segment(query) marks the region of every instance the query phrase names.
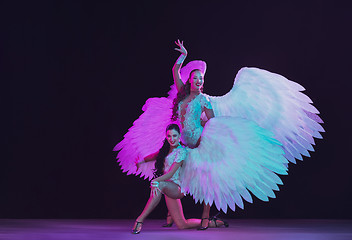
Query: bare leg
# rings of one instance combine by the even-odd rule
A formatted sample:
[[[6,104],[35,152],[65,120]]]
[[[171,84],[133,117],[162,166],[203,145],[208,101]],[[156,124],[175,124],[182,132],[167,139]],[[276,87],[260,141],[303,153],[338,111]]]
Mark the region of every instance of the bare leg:
[[[165,200],[169,211],[175,223],[179,229],[194,228],[196,228],[200,226],[200,219],[188,219],[186,220],[183,213],[182,205],[180,199],[173,199],[165,195]]]
[[[208,204],[203,203],[203,210],[202,217],[201,228],[200,226],[199,230],[204,230],[208,228],[209,224],[209,220],[210,208],[211,206]]]
[[[175,199],[179,199],[184,197],[183,193],[181,191],[180,186],[175,183],[171,181],[161,181],[159,184],[159,188],[162,192],[163,193],[169,197]]]
[[[173,223],[173,220],[169,211],[167,214],[166,220],[166,224],[162,225],[164,227],[171,227]]]
[[[143,211],[140,216],[136,219],[139,222],[143,222],[145,219],[154,209],[159,203],[161,198],[161,193],[160,193],[155,196],[151,197],[150,197]]]
[[[185,195],[181,194],[181,192],[179,186],[173,182],[167,181],[161,181],[159,184],[159,189],[165,194],[172,197],[173,198],[181,198]],[[166,224],[163,225],[163,227],[171,227],[173,223],[174,222],[170,213],[169,211],[166,218]]]
[[[179,229],[194,228],[200,227],[201,221],[200,219],[185,219],[182,206],[180,199],[184,197],[184,196],[180,189],[178,185],[171,181],[160,181],[159,184],[159,188],[164,194],[169,213],[172,219],[175,223]],[[137,219],[137,221],[143,221],[150,212],[154,209],[157,204],[153,207],[148,207],[149,200],[142,214]],[[216,222],[207,220],[206,226],[213,227],[220,226],[224,224],[222,221],[217,220]],[[209,218],[210,207],[209,203],[208,205],[204,204],[204,208],[202,218]],[[158,194],[158,204],[160,199]]]

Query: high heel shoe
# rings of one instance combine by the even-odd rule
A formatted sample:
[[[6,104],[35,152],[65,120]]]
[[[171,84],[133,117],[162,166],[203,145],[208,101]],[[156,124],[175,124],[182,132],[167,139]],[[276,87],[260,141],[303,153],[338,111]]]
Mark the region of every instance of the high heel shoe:
[[[198,229],[197,227],[197,230],[205,230],[209,228],[209,224],[210,220],[209,218],[202,218],[201,221],[201,225]],[[204,227],[203,226],[203,220],[208,220],[208,224]]]
[[[170,218],[171,219],[171,223],[167,223],[163,224],[162,227],[172,227],[173,223],[173,219],[172,219],[171,215],[168,214],[167,217],[167,222],[169,222]]]
[[[136,220],[135,225],[131,233],[134,234],[139,234],[141,231],[143,222],[139,222],[137,221]]]
[[[214,221],[215,227],[217,228],[222,226],[222,225],[220,226],[217,224],[217,220],[218,221],[224,222],[223,223],[223,226],[227,227],[225,228],[229,227],[229,223],[226,221],[222,219],[217,217],[219,214],[219,213],[209,219],[209,221]]]

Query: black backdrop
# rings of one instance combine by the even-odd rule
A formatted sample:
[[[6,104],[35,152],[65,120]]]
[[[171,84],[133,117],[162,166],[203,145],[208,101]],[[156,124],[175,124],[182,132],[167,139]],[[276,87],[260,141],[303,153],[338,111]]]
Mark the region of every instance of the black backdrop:
[[[267,203],[255,199],[254,204],[245,204],[245,209],[227,213],[228,218],[346,218],[352,217],[351,166],[351,99],[351,35],[352,9],[346,2],[316,1],[220,1],[183,3],[175,1],[133,1],[122,3],[118,1],[97,1],[93,4],[86,1],[10,1],[1,3],[1,59],[4,112],[3,137],[4,157],[1,161],[0,218],[135,218],[142,210],[149,195],[148,182],[121,172],[112,149],[122,138],[135,119],[142,113],[141,108],[147,98],[166,95],[172,80],[171,69],[178,55],[173,42],[178,38],[184,40],[189,53],[187,60],[204,59],[208,65],[204,92],[213,95],[222,95],[231,89],[236,72],[243,66],[255,66],[279,73],[303,85],[325,121],[324,140],[317,140],[316,153],[296,165],[290,164],[289,176],[283,177],[284,183],[276,198]],[[191,197],[183,199],[185,216],[200,216],[201,205],[194,206]],[[164,203],[150,216],[154,218],[165,217],[166,211]]]

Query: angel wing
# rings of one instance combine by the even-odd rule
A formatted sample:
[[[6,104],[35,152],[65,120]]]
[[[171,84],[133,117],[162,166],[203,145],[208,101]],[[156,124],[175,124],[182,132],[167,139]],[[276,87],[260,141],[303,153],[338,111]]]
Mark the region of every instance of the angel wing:
[[[152,179],[153,177],[154,161],[141,164],[139,169],[137,171],[136,163],[136,159],[141,158],[158,151],[161,147],[165,138],[165,130],[167,125],[171,123],[172,109],[172,99],[168,98],[149,98],[146,102],[142,109],[144,112],[133,124],[133,125],[124,136],[124,139],[115,146],[113,150],[115,151],[119,151],[117,158],[123,172],[127,172],[127,175],[133,174],[138,175],[141,177]]]
[[[233,87],[226,95],[218,97],[207,95],[212,105],[215,116],[226,116],[239,117],[254,121],[261,127],[271,131],[275,134],[275,138],[281,142],[286,157],[291,163],[296,163],[296,159],[302,160],[302,155],[310,157],[309,151],[314,151],[313,145],[315,145],[314,138],[322,138],[320,132],[324,132],[324,128],[319,123],[323,123],[322,119],[318,116],[319,112],[312,104],[311,98],[302,93],[305,89],[299,84],[289,80],[281,75],[257,68],[252,68],[244,67],[237,73]]]
[[[281,147],[281,143],[277,140],[273,138],[273,132],[260,127],[254,122],[243,118],[227,117],[216,117],[209,120],[206,124],[202,133],[200,145],[196,148],[188,150],[188,155],[180,172],[181,190],[185,193],[190,193],[196,202],[204,202],[211,205],[214,203],[218,210],[223,210],[226,214],[228,207],[235,212],[236,206],[244,208],[244,200],[248,202],[252,203],[252,198],[250,192],[255,196],[263,201],[269,201],[269,198],[275,198],[275,191],[279,190],[278,185],[283,184],[278,175],[286,175],[288,162]]]

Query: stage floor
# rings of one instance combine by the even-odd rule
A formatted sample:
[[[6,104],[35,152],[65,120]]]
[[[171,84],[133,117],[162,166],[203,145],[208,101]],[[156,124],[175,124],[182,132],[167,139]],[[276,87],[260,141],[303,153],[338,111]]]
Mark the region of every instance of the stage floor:
[[[165,220],[146,220],[141,233],[136,236],[130,233],[134,220],[109,220],[105,219],[75,220],[41,219],[0,219],[0,240],[72,240],[80,239],[89,240],[103,240],[107,239],[122,240],[134,239],[153,240],[184,240],[188,239],[197,240],[215,240],[219,239],[224,240],[232,239],[239,240],[247,240],[251,239],[260,240],[352,240],[352,220],[319,220],[275,219],[229,220],[230,228],[225,228],[209,229],[205,231],[189,230],[179,230],[174,226],[170,228],[165,228],[161,227]]]

